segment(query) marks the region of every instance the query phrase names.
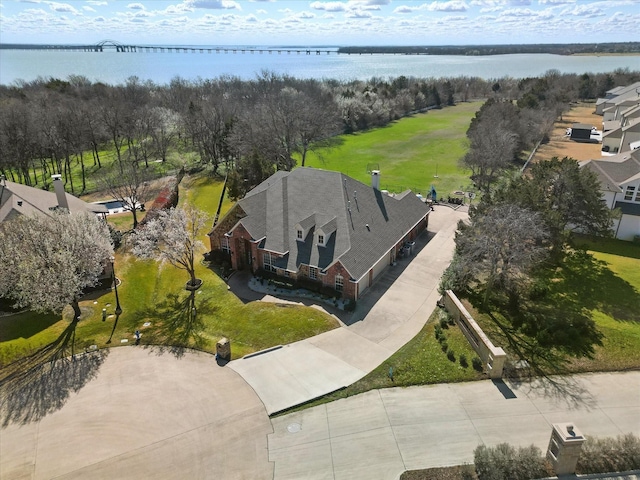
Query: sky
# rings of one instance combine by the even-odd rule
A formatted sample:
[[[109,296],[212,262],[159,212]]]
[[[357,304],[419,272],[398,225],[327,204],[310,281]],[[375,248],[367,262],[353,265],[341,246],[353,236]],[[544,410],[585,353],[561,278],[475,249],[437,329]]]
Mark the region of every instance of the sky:
[[[450,1],[382,0],[313,1],[303,0],[143,0],[137,1],[115,0],[56,1],[42,0],[0,0],[0,43],[91,44],[106,40],[139,45],[294,45],[327,46],[392,45],[459,45],[482,44],[624,42],[640,40],[640,0],[454,0]]]

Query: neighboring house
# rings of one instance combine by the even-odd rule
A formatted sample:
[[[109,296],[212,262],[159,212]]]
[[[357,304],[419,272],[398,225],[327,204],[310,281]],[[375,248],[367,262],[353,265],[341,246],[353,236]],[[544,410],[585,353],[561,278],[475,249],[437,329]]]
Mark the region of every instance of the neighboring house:
[[[212,251],[221,250],[229,254],[233,269],[249,269],[254,273],[262,269],[290,279],[305,279],[340,292],[343,298],[357,300],[382,272],[401,255],[408,254],[411,243],[427,227],[430,208],[409,190],[395,196],[382,193],[379,188],[380,175],[378,171],[372,172],[372,185],[368,186],[339,172],[302,167],[289,172],[279,171],[252,190],[230,210],[224,218],[208,233]]]
[[[588,168],[595,173],[600,181],[602,197],[610,209],[620,209],[621,215],[620,219],[615,220],[613,228],[616,238],[624,240],[633,240],[640,237],[640,149],[632,152],[627,152],[599,160],[590,160],[581,163],[581,168]]]
[[[607,91],[604,98],[599,98],[596,102],[596,108],[595,113],[599,115],[604,115],[604,111],[614,106],[627,99],[640,98],[640,81],[633,84],[628,86],[619,86]]]
[[[101,205],[87,203],[65,192],[61,179],[59,175],[52,175],[54,192],[48,191],[0,179],[0,223],[17,215],[51,215],[51,212],[59,208],[65,208],[71,212],[82,211],[89,211],[101,216],[108,212],[107,208]]]

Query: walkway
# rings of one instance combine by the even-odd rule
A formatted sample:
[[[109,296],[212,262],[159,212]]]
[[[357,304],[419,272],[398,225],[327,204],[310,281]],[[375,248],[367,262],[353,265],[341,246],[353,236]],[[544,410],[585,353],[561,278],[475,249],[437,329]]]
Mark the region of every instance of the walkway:
[[[424,233],[417,239],[414,256],[400,261],[379,279],[358,302],[355,312],[349,315],[341,315],[343,327],[266,353],[232,361],[227,366],[237,372],[251,385],[265,405],[267,412],[271,414],[305,402],[354,383],[379,365],[417,334],[435,309],[439,295],[437,289],[441,274],[450,262],[454,249],[454,237],[458,221],[467,217],[466,212],[438,205],[430,216],[428,233]],[[237,292],[240,297],[256,298],[250,292]]]
[[[640,372],[581,375],[572,378],[564,393],[555,396],[553,390],[531,389],[529,384],[519,385],[494,384],[490,381],[378,390],[272,419],[274,433],[269,436],[269,459],[275,462],[274,480],[328,479],[337,480],[380,479],[393,480],[406,470],[472,463],[474,449],[480,444],[492,446],[505,442],[518,446],[535,445],[546,453],[553,423],[573,422],[584,435],[610,437],[625,433],[640,435]]]

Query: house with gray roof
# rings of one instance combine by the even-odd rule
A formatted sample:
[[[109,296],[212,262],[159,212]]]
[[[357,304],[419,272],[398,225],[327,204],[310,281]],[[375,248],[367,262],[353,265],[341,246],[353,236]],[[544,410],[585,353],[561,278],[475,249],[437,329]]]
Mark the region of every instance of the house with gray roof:
[[[37,188],[8,181],[3,178],[0,182],[0,222],[10,219],[17,215],[51,215],[54,210],[64,208],[71,212],[88,211],[100,215],[106,214],[108,210],[105,206],[87,203],[72,195],[66,193],[60,175],[52,175],[54,193]]]
[[[587,168],[594,172],[600,181],[602,198],[610,209],[619,209],[621,216],[614,221],[613,228],[616,238],[624,240],[633,240],[640,235],[640,149],[629,151],[603,159],[586,161],[581,163],[581,168]]]
[[[386,194],[379,189],[380,172],[372,171],[372,185],[366,185],[342,173],[304,167],[289,172],[279,171],[252,190],[230,210],[227,214],[208,234],[212,251],[220,250],[229,255],[232,269],[249,269],[254,273],[264,270],[287,279],[317,282],[319,286],[335,289],[344,298],[356,300],[397,257],[408,252],[408,246],[427,227],[430,207],[409,191],[395,196]]]

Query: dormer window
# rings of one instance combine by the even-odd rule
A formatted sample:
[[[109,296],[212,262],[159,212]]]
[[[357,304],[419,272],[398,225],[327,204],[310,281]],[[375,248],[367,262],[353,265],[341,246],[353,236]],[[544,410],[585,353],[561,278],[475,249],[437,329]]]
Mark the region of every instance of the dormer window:
[[[324,247],[324,235],[319,235],[318,238],[318,243],[319,245],[323,245]]]
[[[297,240],[303,240],[303,231],[301,229],[297,229]]]

